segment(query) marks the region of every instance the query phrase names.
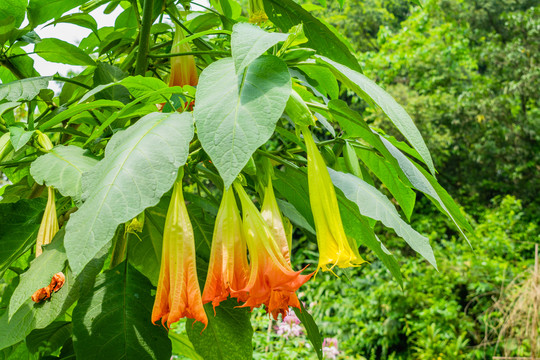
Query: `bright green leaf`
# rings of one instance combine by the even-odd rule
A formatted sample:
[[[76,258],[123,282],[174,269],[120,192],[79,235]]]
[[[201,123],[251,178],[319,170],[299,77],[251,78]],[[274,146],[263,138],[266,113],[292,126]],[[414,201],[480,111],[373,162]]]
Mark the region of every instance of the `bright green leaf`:
[[[32,163],[30,169],[30,173],[37,183],[52,186],[58,190],[63,196],[70,196],[79,202],[82,191],[81,188],[81,178],[83,173],[89,170],[99,162],[95,159],[85,155],[85,150],[76,146],[68,145],[70,146],[56,146],[48,153],[41,156]]]
[[[68,23],[80,26],[91,30],[95,32],[98,32],[97,22],[91,15],[83,13],[76,13],[67,15],[55,20],[47,25],[55,25],[59,23]]]
[[[322,349],[323,341],[319,329],[313,318],[305,308],[302,302],[300,302],[300,309],[293,307],[294,312],[298,318],[304,326],[308,337],[313,346],[319,360],[323,360],[323,354]]]
[[[5,19],[11,16],[14,20],[14,27],[19,27],[22,23],[25,17],[26,10],[27,4],[27,0],[2,0],[0,3],[0,19]]]
[[[252,24],[246,23],[238,23],[233,26],[233,30],[231,38],[231,49],[235,67],[236,74],[241,74],[244,69],[260,56],[264,54],[269,48],[287,39],[288,34],[274,32],[274,33],[267,32]]]
[[[191,113],[173,114],[153,113],[144,117],[124,131],[118,132],[110,139],[105,151],[105,158],[83,175],[82,182],[84,204],[71,217],[66,228],[65,245],[70,265],[74,273],[78,274],[84,267],[112,238],[118,225],[130,220],[148,207],[156,205],[163,194],[171,188],[177,176],[178,168],[184,164],[187,158],[189,145],[194,133]]]
[[[39,93],[43,89],[47,89],[49,82],[53,77],[48,76],[46,77],[37,77],[14,81],[9,83],[0,85],[0,101],[5,99],[11,102],[16,101],[28,101],[34,99]]]
[[[64,13],[80,5],[84,4],[88,0],[30,0],[28,6],[28,17],[31,25],[34,27],[54,18],[59,18]]]
[[[23,128],[15,126],[11,127],[9,127],[11,143],[15,151],[17,151],[27,144],[27,143],[31,138],[34,133],[34,131],[27,131]]]
[[[235,75],[233,58],[222,59],[211,64],[201,74],[198,87],[194,114],[200,140],[203,148],[209,155],[224,181],[226,188],[231,184],[244,167],[255,150],[269,139],[274,131],[276,123],[282,114],[291,92],[291,81],[289,72],[285,64],[275,56],[262,56],[256,60],[246,69],[244,74]]]
[[[172,350],[173,354],[186,357],[192,360],[204,360],[196,351],[193,345],[189,339],[186,334],[179,334],[169,330],[169,338],[172,344]]]
[[[51,62],[73,65],[95,65],[94,60],[87,54],[85,52],[74,45],[56,38],[46,38],[35,45],[34,52],[44,59]]]
[[[154,298],[150,295],[151,285],[146,278],[125,261],[112,269],[99,275],[96,279],[94,287],[87,293],[83,294],[73,312],[73,322],[74,346],[78,359],[105,359],[109,360],[132,359],[142,359],[169,360],[171,355],[171,344],[168,338],[166,329],[159,325],[155,325],[150,321]]]
[[[61,112],[56,115],[43,124],[38,127],[42,131],[46,130],[60,123],[65,120],[70,118],[82,112],[87,110],[94,109],[102,107],[113,107],[120,108],[124,106],[124,104],[118,101],[110,100],[98,100],[88,103],[78,104],[73,106],[68,109]]]

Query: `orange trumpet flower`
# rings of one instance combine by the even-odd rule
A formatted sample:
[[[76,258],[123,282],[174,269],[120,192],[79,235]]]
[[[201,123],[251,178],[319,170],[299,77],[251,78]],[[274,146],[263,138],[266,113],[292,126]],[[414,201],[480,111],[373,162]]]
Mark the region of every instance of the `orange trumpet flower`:
[[[300,307],[298,299],[295,293],[298,288],[310,279],[313,274],[301,275],[301,271],[293,271],[289,263],[283,255],[282,250],[278,244],[272,231],[243,188],[239,183],[233,183],[242,204],[243,216],[243,229],[251,259],[251,269],[248,283],[244,290],[248,291],[249,296],[243,307],[254,308],[264,304],[268,312],[276,319],[280,313],[285,316],[289,306]]]
[[[196,269],[194,235],[188,212],[183,198],[182,184],[183,170],[174,185],[171,201],[168,210],[164,229],[162,255],[160,272],[156,296],[152,314],[152,323],[161,319],[163,325],[169,328],[171,324],[176,322],[180,319],[186,317],[199,321],[207,327],[208,321],[203,305]]]
[[[198,83],[198,76],[194,58],[193,55],[183,55],[181,56],[175,56],[171,57],[171,71],[169,83],[169,86],[183,86],[187,85],[196,86]],[[191,48],[188,42],[185,40],[184,31],[177,23],[175,26],[175,33],[171,50],[171,54],[180,53],[187,53],[191,52]]]
[[[226,300],[229,295],[239,301],[247,301],[247,293],[239,290],[246,286],[249,274],[249,267],[247,259],[247,253],[246,242],[242,230],[242,223],[232,187],[230,187],[224,192],[222,201],[216,219],[211,248],[211,252],[208,272],[202,297],[203,304],[211,302],[215,308],[222,301]]]

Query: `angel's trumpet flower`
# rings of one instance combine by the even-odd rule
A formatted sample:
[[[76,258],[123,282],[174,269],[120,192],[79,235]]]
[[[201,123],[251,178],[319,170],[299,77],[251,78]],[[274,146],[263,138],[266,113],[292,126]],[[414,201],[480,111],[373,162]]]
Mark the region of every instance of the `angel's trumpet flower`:
[[[207,327],[208,321],[203,305],[196,269],[194,234],[187,209],[184,200],[182,188],[182,173],[174,185],[173,191],[165,222],[160,272],[156,296],[152,313],[152,320],[153,324],[161,318],[163,325],[167,327],[185,317],[199,321]]]
[[[198,76],[194,58],[193,55],[182,55],[180,56],[175,56],[171,57],[171,71],[170,75],[169,86],[183,86],[187,85],[196,86],[198,83]],[[188,42],[185,40],[184,31],[177,23],[175,26],[175,33],[171,50],[171,54],[182,53],[187,53],[191,52],[191,48]]]
[[[300,275],[301,271],[293,271],[290,265],[283,255],[282,250],[278,244],[270,228],[241,185],[233,183],[242,204],[243,218],[243,229],[250,256],[250,275],[248,283],[244,290],[248,292],[249,297],[242,307],[248,307],[252,309],[261,305],[266,305],[267,311],[276,319],[280,313],[285,316],[290,305],[300,309],[300,305],[295,293],[298,288],[310,279],[311,275]]]
[[[290,243],[292,231],[286,228],[274,194],[273,187],[270,178],[269,180],[265,192],[264,200],[261,209],[261,214],[269,227],[286,261],[290,264],[290,253],[291,243]],[[287,223],[287,227],[291,227],[291,223]]]
[[[59,225],[56,212],[55,199],[55,192],[53,187],[48,187],[48,199],[45,210],[38,233],[36,244],[36,257],[42,254],[42,246],[50,243],[59,230]],[[38,136],[37,140],[41,147],[46,151],[49,151],[54,147],[48,136],[41,132],[37,131]]]
[[[310,203],[314,219],[319,250],[319,260],[318,269],[325,271],[331,271],[334,266],[344,268],[357,266],[365,262],[358,253],[358,249],[355,244],[350,242],[345,233],[340,214],[334,186],[332,182],[324,160],[319,152],[310,132],[308,128],[303,128],[302,131],[306,145],[308,158],[308,178]]]
[[[249,266],[247,260],[247,253],[246,242],[242,230],[242,223],[232,187],[230,187],[224,192],[222,201],[216,219],[211,248],[211,252],[208,272],[202,297],[203,303],[212,302],[214,309],[222,301],[226,300],[229,295],[239,301],[247,301],[247,293],[244,291],[238,291],[246,286],[249,274]]]
[[[267,20],[268,20],[268,17],[265,12],[263,0],[249,0],[249,22],[252,23],[256,23],[258,24]]]

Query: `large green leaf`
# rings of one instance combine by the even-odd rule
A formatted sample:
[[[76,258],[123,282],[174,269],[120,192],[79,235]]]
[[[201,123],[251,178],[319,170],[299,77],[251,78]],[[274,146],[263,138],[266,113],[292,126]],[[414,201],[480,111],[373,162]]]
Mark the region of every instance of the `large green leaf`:
[[[20,256],[30,249],[35,243],[46,201],[43,199],[34,199],[30,200],[21,200],[14,203],[0,204],[0,275]]]
[[[256,59],[263,54],[271,47],[287,39],[288,34],[278,33],[269,33],[254,25],[247,23],[238,23],[233,26],[233,30],[231,38],[231,46],[232,56],[234,60],[235,69],[237,74],[241,74],[244,69]]]
[[[10,137],[11,143],[15,151],[17,151],[25,145],[26,145],[34,133],[34,131],[26,131],[24,128],[16,126],[11,126],[13,127],[9,127]]]
[[[56,38],[45,38],[35,45],[34,52],[47,61],[72,65],[95,65],[94,60],[87,54],[85,52],[74,45]]]
[[[428,239],[420,234],[402,219],[390,200],[375,188],[361,179],[353,175],[340,172],[328,168],[332,181],[336,187],[340,189],[348,199],[354,202],[362,215],[382,222],[386,226],[391,228],[411,246],[411,248],[421,255],[436,268],[436,261]]]
[[[142,118],[129,128],[114,135],[107,145],[104,158],[90,171],[83,175],[82,182],[84,204],[71,217],[66,228],[65,245],[70,266],[77,275],[84,267],[112,238],[118,225],[128,221],[136,216],[146,208],[156,205],[163,194],[171,188],[177,176],[179,167],[187,160],[189,144],[194,135],[192,113],[152,113]]]
[[[396,169],[387,161],[372,151],[361,148],[356,148],[355,151],[358,156],[375,175],[387,188],[397,201],[409,221],[414,208],[416,194],[412,189],[402,182]]]
[[[171,344],[168,338],[166,329],[155,325],[150,321],[154,299],[151,295],[151,284],[144,276],[126,262],[112,269],[99,275],[96,279],[94,287],[87,293],[83,294],[73,312],[73,320],[74,346],[78,359],[106,359],[110,360],[129,359],[143,359],[168,360],[171,356]]]
[[[250,64],[243,74],[235,75],[233,58],[225,58],[213,63],[202,72],[197,89],[197,94],[194,114],[200,140],[203,148],[209,155],[224,181],[227,189],[244,167],[256,149],[263,144],[270,138],[274,131],[276,123],[282,114],[291,92],[291,80],[289,72],[284,62],[273,56],[262,56]]]
[[[55,25],[59,23],[68,23],[76,25],[92,30],[93,32],[97,32],[98,30],[97,22],[91,15],[83,13],[76,13],[70,14],[56,19],[52,22],[47,25]]]
[[[59,18],[64,13],[80,5],[84,4],[88,0],[30,0],[28,6],[28,17],[31,25],[34,27],[47,21],[54,18]]]
[[[340,39],[340,35],[328,26],[312,15],[292,0],[264,0],[264,4],[266,12],[270,20],[284,32],[286,32],[295,25],[302,23],[304,33],[309,40],[306,45],[316,50],[321,54],[326,56],[355,70],[361,71],[359,63],[345,42]]]
[[[27,0],[2,0],[0,3],[0,19],[5,19],[9,17],[13,17],[14,23],[15,28],[19,27],[23,21],[25,17],[26,8],[27,4]]]
[[[109,249],[107,245],[101,251],[99,255],[89,263],[79,275],[75,277],[73,273],[68,268],[65,274],[66,278],[64,286],[47,301],[36,304],[29,297],[9,321],[7,310],[0,318],[0,349],[13,345],[23,340],[33,329],[46,327],[64,313],[78,300],[81,293],[86,289],[93,286],[96,275],[101,271]],[[61,256],[65,259],[65,254],[60,252]]]
[[[207,328],[203,331],[204,325],[199,322],[193,323],[193,321],[188,319],[186,323],[186,331],[197,352],[206,360],[251,360],[253,351],[252,344],[253,331],[250,320],[250,311],[246,308],[237,308],[238,302],[234,299],[229,299],[215,308],[215,314],[211,303],[206,304],[204,307],[209,320]]]
[[[456,226],[466,240],[470,244],[469,240],[463,229],[472,232],[473,230],[455,203],[443,188],[439,185],[435,179],[419,166],[417,166],[398,149],[382,136],[380,137],[383,143],[391,154],[398,162],[400,167],[403,171],[414,188],[424,193],[442,212],[446,213]]]
[[[83,173],[89,170],[99,162],[95,159],[85,155],[85,150],[77,146],[70,145],[66,146],[56,146],[48,153],[39,157],[31,164],[30,173],[37,183],[52,186],[58,190],[63,196],[70,196],[79,202],[82,191],[81,188],[81,178]]]
[[[308,337],[313,346],[318,358],[321,360],[323,359],[323,354],[322,349],[323,341],[318,327],[316,323],[311,315],[305,308],[302,302],[300,302],[300,309],[294,307],[293,309],[295,313],[301,322],[304,326]]]
[[[361,73],[328,58],[317,56],[318,62],[327,65],[337,78],[344,84],[355,92],[369,103],[378,105],[403,135],[418,152],[421,156],[424,162],[433,174],[435,173],[433,162],[431,156],[419,131],[411,118],[401,105],[398,104],[393,97],[371,80]]]
[[[52,77],[35,77],[31,78],[15,81],[5,84],[0,85],[0,101],[5,99],[11,102],[18,101],[28,101],[34,99],[39,93],[43,89],[47,89],[50,81]]]
[[[43,246],[44,252],[32,261],[28,270],[21,275],[19,284],[12,295],[9,303],[8,312],[9,320],[19,309],[32,295],[36,290],[49,285],[54,274],[64,270],[66,262],[65,252],[62,239],[64,231],[60,230],[50,244]]]

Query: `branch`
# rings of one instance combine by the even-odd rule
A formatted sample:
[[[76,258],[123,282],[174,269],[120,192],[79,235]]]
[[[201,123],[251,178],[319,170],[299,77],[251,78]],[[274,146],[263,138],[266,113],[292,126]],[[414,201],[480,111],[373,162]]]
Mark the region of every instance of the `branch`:
[[[154,0],[145,0],[144,4],[142,24],[142,28],[140,32],[140,37],[137,60],[135,70],[135,75],[140,75],[144,76],[146,72],[149,47],[149,43],[150,33],[152,22],[152,15]]]

